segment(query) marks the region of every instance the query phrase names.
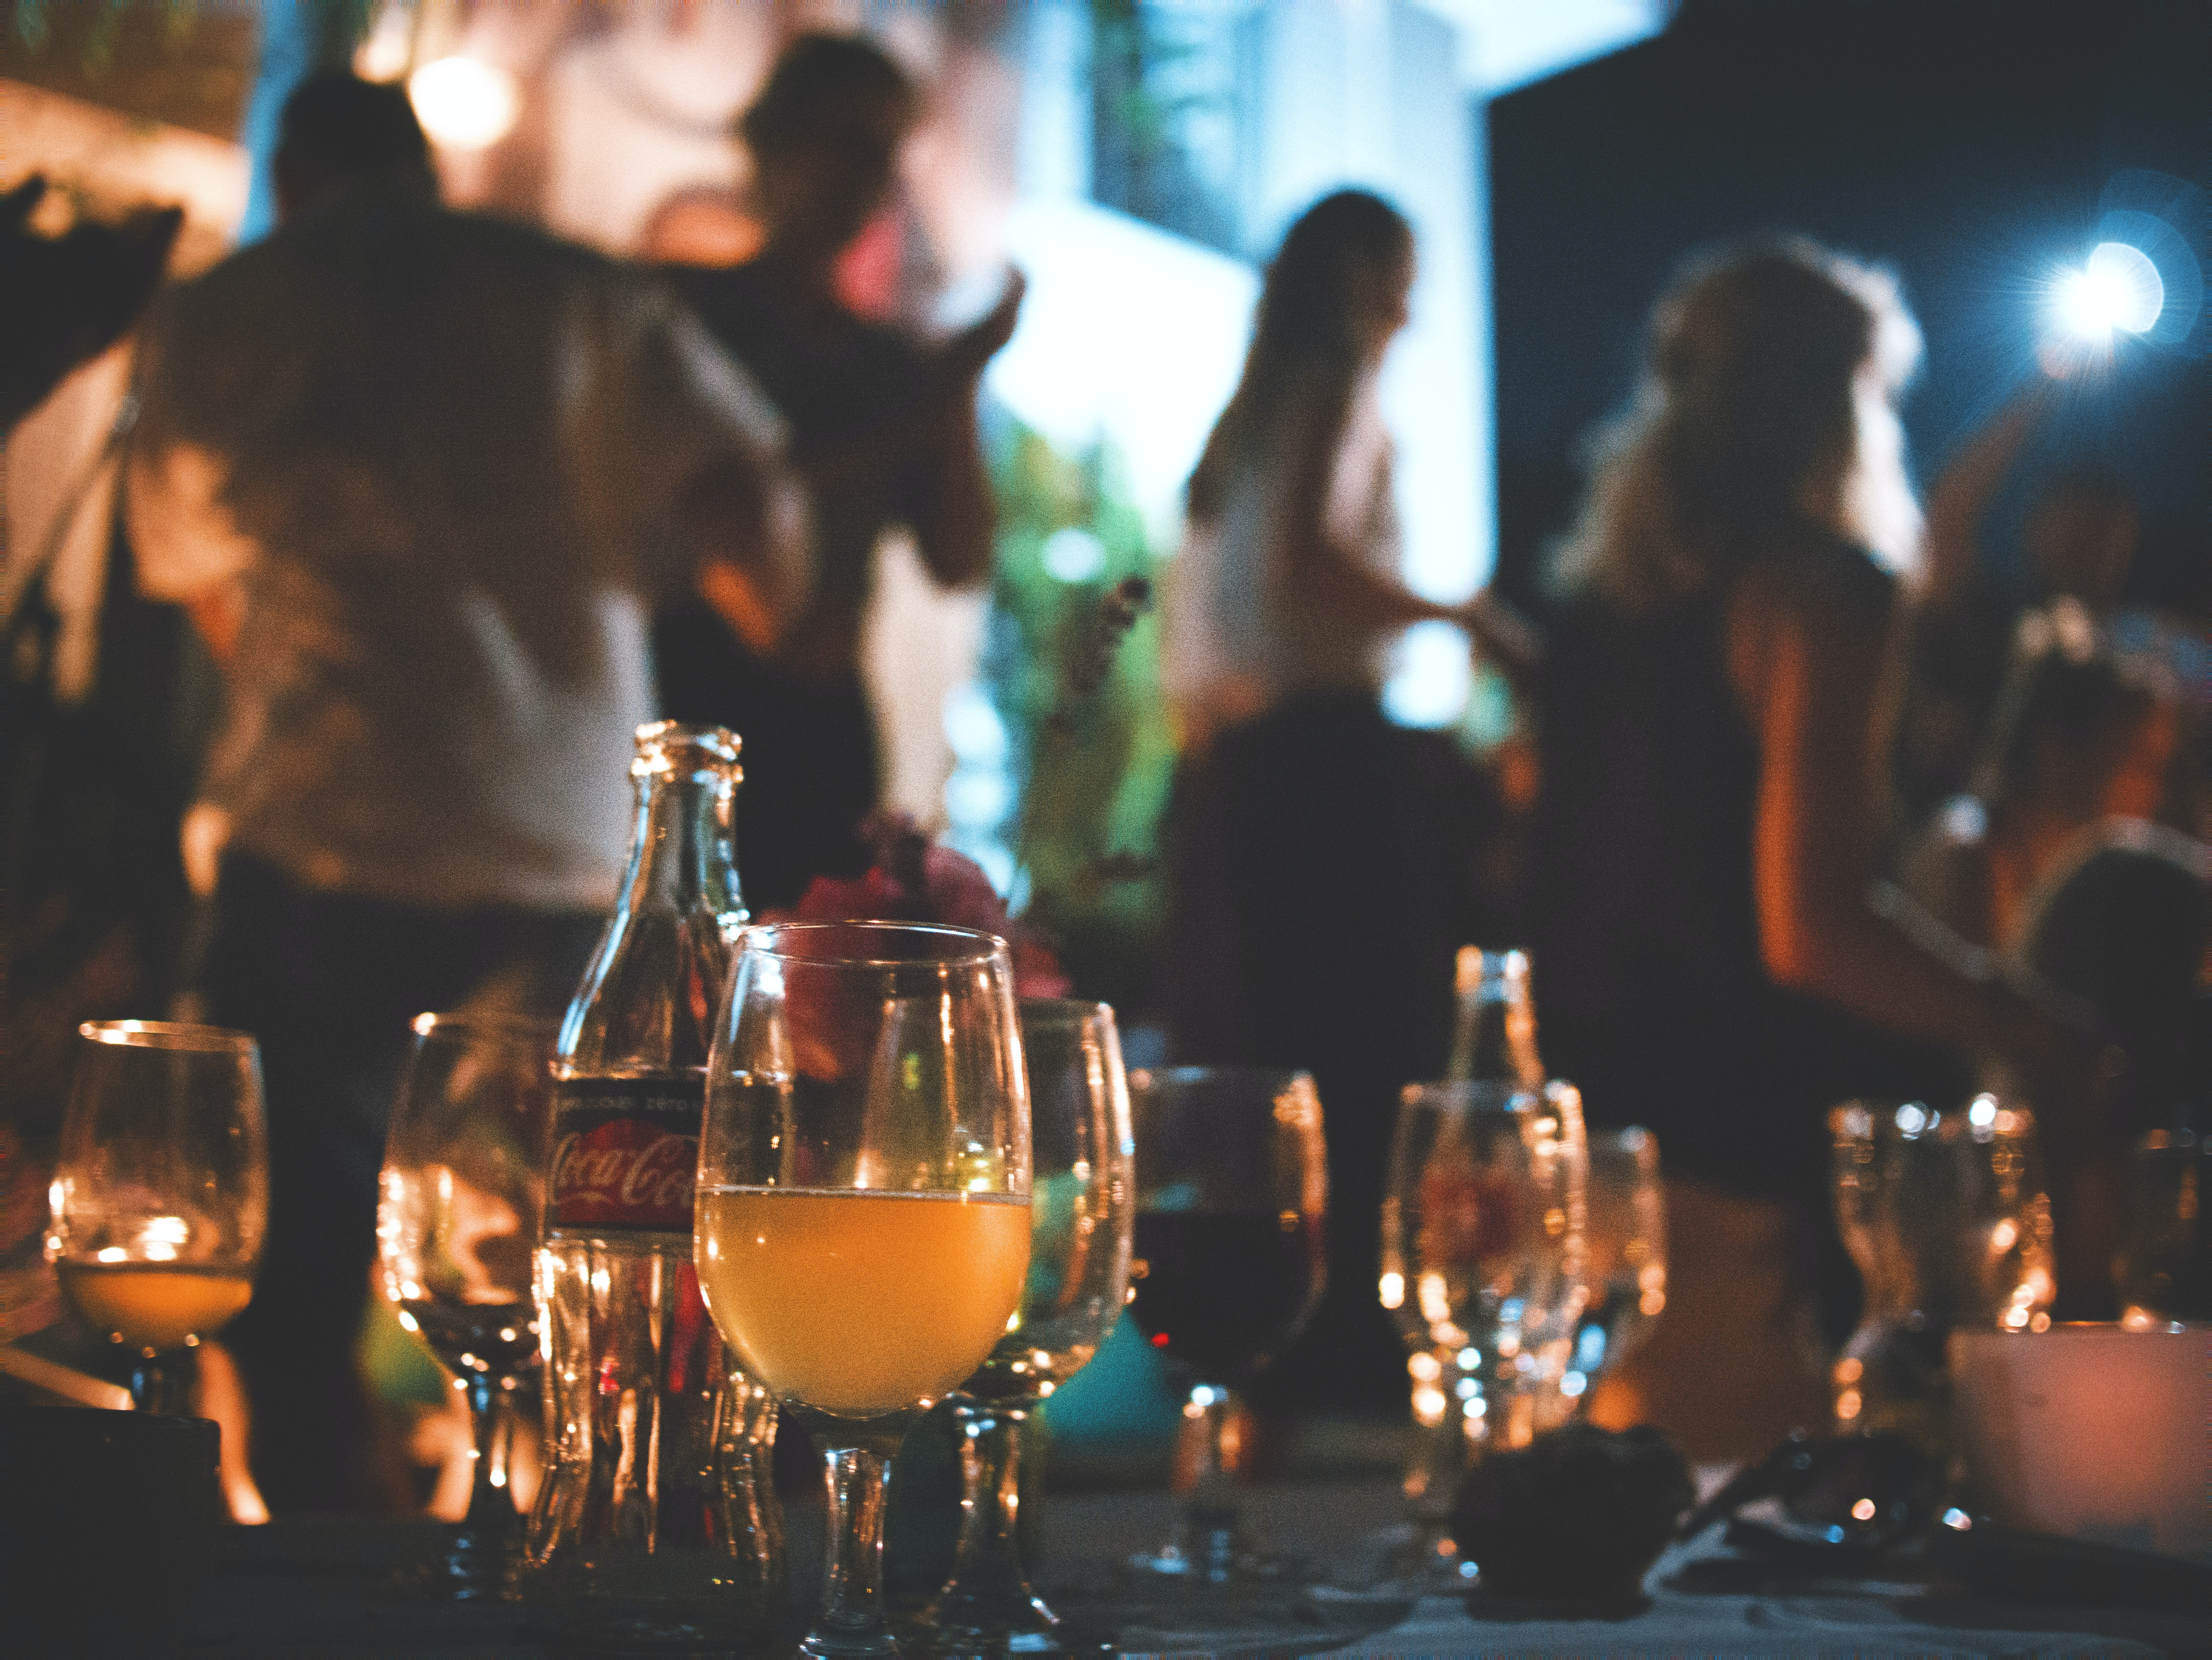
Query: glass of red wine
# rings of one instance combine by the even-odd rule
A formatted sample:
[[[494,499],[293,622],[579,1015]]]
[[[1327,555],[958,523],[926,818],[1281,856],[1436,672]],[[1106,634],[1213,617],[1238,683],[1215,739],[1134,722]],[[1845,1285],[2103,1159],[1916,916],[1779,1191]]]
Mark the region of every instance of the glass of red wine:
[[[1243,1460],[1234,1398],[1301,1330],[1325,1288],[1324,1231],[1328,1189],[1321,1103],[1308,1073],[1243,1067],[1184,1067],[1130,1073],[1137,1193],[1131,1311],[1135,1323],[1188,1389],[1176,1485],[1183,1502],[1173,1534],[1162,1549],[1133,1560],[1136,1567],[1187,1580],[1215,1584],[1269,1576],[1272,1565],[1254,1548],[1243,1527],[1237,1479]]]

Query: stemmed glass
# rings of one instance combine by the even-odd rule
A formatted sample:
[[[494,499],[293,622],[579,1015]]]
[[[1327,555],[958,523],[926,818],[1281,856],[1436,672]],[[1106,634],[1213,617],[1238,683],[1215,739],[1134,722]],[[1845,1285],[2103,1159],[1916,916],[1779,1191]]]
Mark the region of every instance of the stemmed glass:
[[[1021,1436],[1031,1410],[1089,1361],[1120,1316],[1127,1284],[1134,1198],[1129,1098],[1112,1010],[1103,1003],[1054,1000],[1024,1001],[1018,1011],[1032,1112],[1033,1165],[1030,1266],[1017,1316],[982,1366],[952,1399],[962,1441],[964,1516],[951,1576],[929,1611],[941,1642],[986,1652],[1048,1651],[1056,1645],[1060,1620],[1028,1584],[1016,1541]]]
[[[1030,1107],[1006,946],[972,930],[906,924],[840,922],[759,926],[744,934],[709,1064],[696,1216],[696,1267],[708,1310],[748,1373],[770,1388],[823,1448],[830,1511],[823,1605],[800,1651],[812,1656],[894,1654],[881,1590],[881,1520],[890,1461],[911,1422],[975,1371],[1006,1332],[1021,1295],[1030,1256]]]
[[[1401,1095],[1383,1211],[1379,1298],[1395,1318],[1412,1351],[1416,1426],[1455,1436],[1463,1463],[1491,1447],[1523,1445],[1533,1433],[1534,1400],[1559,1368],[1582,1304],[1586,1157],[1579,1096],[1565,1084],[1502,1095],[1465,1083],[1408,1085]],[[1447,1528],[1454,1484],[1443,1480],[1414,1499],[1414,1561],[1406,1565],[1451,1579],[1462,1572]]]
[[[131,1391],[138,1409],[159,1412],[184,1407],[189,1383],[169,1377],[176,1356],[216,1331],[248,1304],[266,1225],[268,1168],[258,1046],[246,1033],[197,1025],[118,1020],[85,1024],[63,1128],[46,1248],[69,1298],[87,1324],[137,1351]]]
[[[468,1511],[445,1565],[444,1586],[458,1601],[509,1595],[520,1544],[520,1525],[508,1481],[516,1392],[539,1363],[538,1324],[532,1297],[532,1255],[543,1225],[551,1108],[552,1025],[510,1017],[424,1014],[414,1020],[415,1040],[391,1118],[380,1186],[377,1229],[384,1286],[402,1324],[419,1332],[466,1395],[473,1426],[473,1476]]]
[[[1639,1126],[1588,1131],[1586,1261],[1587,1298],[1559,1384],[1539,1396],[1536,1427],[1541,1431],[1565,1423],[1588,1404],[1590,1388],[1644,1341],[1665,1305],[1668,1286],[1664,1201],[1658,1137]]]
[[[1267,1566],[1244,1537],[1235,1479],[1242,1450],[1228,1441],[1237,1388],[1248,1384],[1302,1329],[1325,1288],[1324,1226],[1328,1189],[1321,1104],[1309,1074],[1237,1067],[1186,1067],[1131,1074],[1137,1187],[1132,1314],[1137,1326],[1187,1381],[1183,1442],[1176,1463],[1184,1503],[1170,1542],[1134,1566],[1213,1584],[1265,1574]]]

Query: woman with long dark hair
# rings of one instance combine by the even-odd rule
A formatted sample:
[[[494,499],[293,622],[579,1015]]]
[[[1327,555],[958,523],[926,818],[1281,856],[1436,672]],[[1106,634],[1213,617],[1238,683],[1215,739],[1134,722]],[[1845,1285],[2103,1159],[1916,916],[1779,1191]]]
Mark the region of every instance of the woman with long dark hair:
[[[1486,932],[1476,879],[1481,836],[1498,812],[1482,781],[1439,736],[1392,727],[1378,706],[1384,646],[1408,623],[1455,622],[1498,648],[1520,644],[1508,613],[1483,597],[1456,606],[1426,599],[1401,584],[1389,441],[1376,389],[1386,350],[1406,320],[1414,270],[1414,239],[1404,218],[1377,196],[1346,190],[1319,201],[1293,224],[1267,271],[1245,371],[1189,482],[1188,537],[1167,581],[1164,670],[1185,745],[1175,813],[1176,894],[1168,993],[1175,1049],[1186,1061],[1305,1067],[1315,1073],[1328,1113],[1332,1201],[1330,1301],[1277,1384],[1337,1405],[1403,1405],[1402,1355],[1375,1301],[1376,1231],[1384,1159],[1398,1086],[1442,1070],[1449,1038],[1453,951]]]

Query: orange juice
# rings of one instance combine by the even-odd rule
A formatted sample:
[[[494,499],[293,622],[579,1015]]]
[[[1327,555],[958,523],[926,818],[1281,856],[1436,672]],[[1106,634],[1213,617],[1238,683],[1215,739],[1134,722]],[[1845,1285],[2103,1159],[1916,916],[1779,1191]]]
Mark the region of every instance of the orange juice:
[[[132,1262],[110,1264],[64,1262],[58,1265],[61,1284],[87,1323],[136,1347],[158,1351],[175,1348],[217,1330],[246,1305],[252,1296],[252,1274],[234,1268],[212,1268]]]
[[[907,1194],[742,1188],[700,1190],[697,1197],[696,1258],[702,1290],[717,1324],[750,1371],[779,1395],[830,1413],[862,1417],[900,1410],[951,1391],[978,1367],[1002,1335],[1021,1293],[1029,1259],[1030,1218],[1026,1197],[972,1194]]]

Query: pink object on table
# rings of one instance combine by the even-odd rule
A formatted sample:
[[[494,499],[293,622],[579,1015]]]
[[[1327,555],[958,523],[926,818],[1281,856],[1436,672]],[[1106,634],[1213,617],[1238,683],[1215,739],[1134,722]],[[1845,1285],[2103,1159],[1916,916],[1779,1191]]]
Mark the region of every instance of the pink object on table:
[[[1958,1425],[1972,1487],[1995,1518],[2008,1526],[2203,1560],[2212,1548],[2212,1329],[2197,1325],[2132,1331],[2113,1324],[2057,1325],[2043,1333],[1958,1331],[1949,1340]]]

